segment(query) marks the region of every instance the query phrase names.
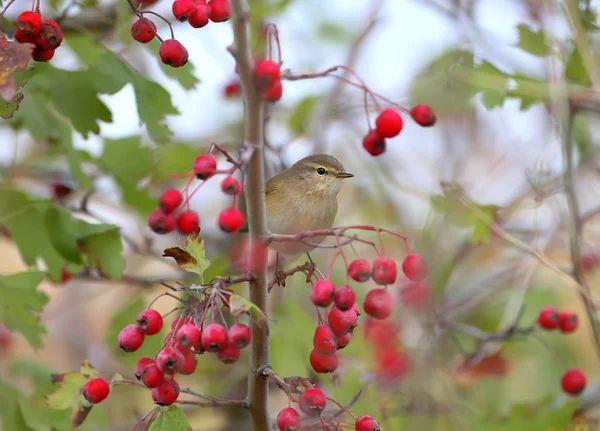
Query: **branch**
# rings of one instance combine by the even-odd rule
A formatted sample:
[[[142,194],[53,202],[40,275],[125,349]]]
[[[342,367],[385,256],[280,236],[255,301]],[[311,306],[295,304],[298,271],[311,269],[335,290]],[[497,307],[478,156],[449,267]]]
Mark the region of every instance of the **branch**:
[[[193,390],[189,388],[185,388],[180,390],[181,393],[185,393],[191,395],[204,399],[208,401],[207,403],[192,401],[179,401],[179,404],[187,404],[194,405],[211,407],[222,406],[239,407],[248,408],[248,403],[244,400],[233,400],[216,397],[204,394]]]
[[[252,267],[256,267],[254,280],[249,282],[249,300],[260,308],[268,319],[267,248],[254,246],[258,242],[262,242],[268,234],[266,212],[264,174],[264,139],[263,135],[264,115],[264,103],[260,92],[255,83],[252,56],[249,41],[247,20],[249,13],[243,0],[230,0],[234,40],[230,50],[237,63],[245,108],[244,135],[244,148],[242,152],[249,159],[245,184],[245,193],[251,249],[257,250],[252,256]],[[269,335],[253,321],[251,325],[252,335],[247,399],[254,431],[268,431],[272,427],[268,406],[268,378],[257,371],[269,366]]]

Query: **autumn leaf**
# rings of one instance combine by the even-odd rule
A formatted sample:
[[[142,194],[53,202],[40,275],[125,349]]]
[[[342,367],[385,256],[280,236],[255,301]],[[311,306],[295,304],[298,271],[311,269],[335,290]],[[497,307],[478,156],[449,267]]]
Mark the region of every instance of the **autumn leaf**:
[[[0,31],[0,94],[6,103],[10,103],[14,101],[17,96],[17,85],[13,75],[16,72],[24,70],[30,62],[32,53],[35,45],[27,43],[21,43],[14,41],[8,41],[5,34]]]
[[[186,271],[196,273],[201,276],[207,268],[211,265],[211,261],[206,258],[203,241],[200,233],[190,234],[184,244],[184,248],[176,247],[166,248],[163,253],[163,257],[170,257],[174,258],[180,268]]]
[[[508,361],[500,349],[499,351],[491,355],[485,357],[473,364],[473,358],[465,358],[456,369],[456,376],[465,383],[473,382],[483,378],[503,377],[509,374],[513,368],[512,364]]]

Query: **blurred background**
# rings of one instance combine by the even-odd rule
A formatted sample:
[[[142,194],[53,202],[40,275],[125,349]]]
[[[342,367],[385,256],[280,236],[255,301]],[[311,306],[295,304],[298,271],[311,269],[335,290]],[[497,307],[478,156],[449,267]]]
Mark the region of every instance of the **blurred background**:
[[[283,98],[267,108],[266,136],[268,177],[310,153],[326,152],[336,156],[355,177],[343,186],[336,225],[369,224],[405,234],[415,252],[427,257],[430,278],[415,284],[400,275],[395,291],[397,303],[393,318],[382,323],[362,317],[334,375],[315,375],[308,362],[317,316],[308,299],[309,286],[299,274],[271,293],[272,366],[280,376],[308,376],[343,404],[353,401],[352,413],[376,416],[384,430],[503,430],[596,429],[594,410],[600,399],[598,353],[582,298],[584,289],[592,308],[597,294],[599,183],[596,72],[598,2],[567,0],[249,0],[254,43],[263,24],[274,23],[279,28],[283,65],[293,73],[318,72],[340,63],[354,68],[371,90],[407,108],[422,103],[430,105],[439,119],[433,128],[421,128],[406,115],[404,129],[381,156],[371,157],[361,146],[368,129],[362,92],[331,77],[283,83]],[[235,153],[242,145],[243,106],[239,95],[226,93],[227,85],[235,82],[234,61],[227,51],[233,37],[230,22],[197,29],[175,21],[175,35],[189,50],[190,63],[178,70],[160,64],[157,40],[143,46],[132,41],[129,29],[134,17],[126,2],[53,0],[41,4],[43,16],[59,17],[66,39],[51,62],[16,74],[24,97],[16,111],[8,105],[0,111],[9,118],[0,122],[0,224],[2,228],[0,274],[6,276],[33,269],[48,273],[38,290],[0,283],[0,412],[2,431],[47,431],[68,429],[69,413],[46,409],[43,396],[53,391],[50,374],[76,371],[86,359],[107,378],[116,373],[131,379],[136,360],[157,353],[162,340],[150,338],[135,355],[120,352],[115,338],[163,290],[159,280],[187,281],[172,259],[161,257],[163,248],[180,245],[186,239],[178,234],[159,236],[148,230],[146,219],[162,190],[183,185],[169,175],[190,170],[195,157],[216,142]],[[238,243],[219,231],[215,218],[231,202],[212,180],[193,197],[192,206],[199,214],[208,257],[213,262],[204,279],[235,273]],[[82,429],[127,431],[153,406],[146,390],[118,385],[105,403],[96,407]],[[240,399],[246,395],[247,351],[236,365],[226,365],[207,355],[200,357],[198,371],[184,384],[211,395]],[[232,409],[185,408],[194,431],[251,429],[245,413]],[[533,327],[540,309],[548,305],[578,313],[580,326],[572,335],[536,329],[526,336],[508,329]],[[563,394],[559,381],[566,368],[581,368],[589,379],[585,393],[577,399]],[[9,38],[14,34],[14,20],[30,4],[17,0],[8,10],[0,25]],[[405,256],[402,242],[386,238],[386,252],[400,263]],[[288,398],[274,387],[270,408],[274,418]],[[312,259],[325,272],[334,252],[318,249]],[[102,233],[75,231],[73,218],[102,226]],[[169,1],[144,6],[174,21]],[[176,305],[168,298],[160,298],[155,307],[166,313]],[[334,267],[333,280],[342,285],[345,274],[341,261]],[[64,237],[79,239],[85,249],[59,244]],[[573,172],[565,171],[565,153],[573,152]],[[357,296],[362,299],[370,286],[356,285]],[[162,36],[168,38],[166,24],[155,21]],[[362,258],[374,258],[368,248],[358,250]],[[579,201],[574,214],[568,194]],[[574,224],[585,226],[572,237]]]

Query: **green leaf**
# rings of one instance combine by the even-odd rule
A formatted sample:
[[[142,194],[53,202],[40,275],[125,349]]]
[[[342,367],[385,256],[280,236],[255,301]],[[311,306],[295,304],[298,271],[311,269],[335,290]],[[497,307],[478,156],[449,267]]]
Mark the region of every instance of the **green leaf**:
[[[307,96],[300,101],[294,108],[290,114],[288,121],[288,124],[291,131],[297,135],[301,135],[306,133],[309,124],[320,97],[316,96]]]
[[[148,431],[190,431],[191,429],[189,422],[185,413],[180,407],[173,405],[168,407],[161,407],[157,416],[153,421]]]
[[[508,76],[490,63],[485,60],[481,65],[475,68],[476,71],[486,74],[494,83],[494,88],[488,88],[486,87],[482,88],[482,101],[488,110],[497,107],[502,107],[506,98],[507,94]]]
[[[589,160],[592,155],[592,138],[590,132],[588,117],[582,115],[578,115],[574,117],[573,130],[573,138],[579,152],[579,165]]]
[[[575,47],[568,56],[565,73],[569,81],[575,83],[580,84],[586,86],[591,86],[591,81],[581,55],[580,51]]]
[[[574,401],[566,403],[558,408],[549,408],[550,399],[546,399],[534,404],[517,404],[513,406],[510,414],[500,418],[493,418],[488,415],[482,415],[480,419],[480,424],[484,429],[492,431],[518,431],[541,430],[555,430],[570,429],[572,415],[579,407],[579,401]]]
[[[53,376],[54,382],[58,385],[57,389],[46,397],[48,406],[53,409],[62,410],[72,408],[78,408],[86,404],[87,402],[81,392],[84,385],[89,381],[99,376],[99,371],[92,367],[88,361],[84,361],[79,372],[68,373]]]
[[[175,68],[166,65],[160,61],[159,51],[160,47],[160,42],[155,39],[145,46],[149,48],[164,74],[170,78],[177,81],[185,90],[193,90],[201,82],[195,75],[195,69],[192,63],[188,62],[185,67]]]
[[[155,151],[156,162],[156,166],[154,174],[155,180],[159,181],[168,179],[171,174],[191,171],[192,166],[195,159],[202,151],[202,149],[182,143],[175,143],[170,145],[158,147]]]
[[[201,276],[207,268],[211,265],[211,261],[206,258],[203,240],[200,233],[196,233],[194,234],[190,234],[184,244],[184,248],[172,247],[164,250],[163,257],[170,257],[174,258],[180,268],[186,271],[196,273]]]
[[[270,341],[271,349],[271,362],[273,367],[280,375],[289,376],[304,375],[310,370],[310,364],[308,360],[310,353],[313,348],[312,336],[315,326],[315,320],[310,316],[293,300],[290,300],[281,302],[272,317],[273,321],[278,323],[272,325]]]
[[[154,162],[151,148],[142,145],[139,135],[125,138],[119,139],[104,139],[104,152],[98,160],[99,164],[109,172],[113,174],[121,181],[125,183],[136,183],[151,172]]]
[[[42,345],[41,336],[46,334],[46,329],[39,323],[39,313],[43,311],[44,306],[48,303],[49,299],[46,294],[37,290],[38,285],[46,278],[44,272],[23,272],[18,274],[0,276],[0,321],[3,321],[7,327],[24,335],[33,348],[40,348]]]
[[[120,279],[125,266],[125,260],[121,253],[123,248],[120,233],[118,228],[112,228],[112,230],[97,234],[90,235],[82,238],[81,243],[87,250],[89,259],[89,263],[92,268],[96,268],[104,275],[112,279]]]
[[[233,316],[238,316],[241,314],[248,314],[257,325],[268,335],[269,333],[269,327],[267,319],[264,313],[257,305],[237,294],[232,294],[229,299],[229,303],[230,311]]]
[[[532,55],[540,57],[544,57],[548,55],[548,47],[546,43],[545,34],[543,30],[538,30],[537,32],[533,32],[530,27],[524,24],[519,24],[517,28],[519,35],[519,42],[515,45]]]

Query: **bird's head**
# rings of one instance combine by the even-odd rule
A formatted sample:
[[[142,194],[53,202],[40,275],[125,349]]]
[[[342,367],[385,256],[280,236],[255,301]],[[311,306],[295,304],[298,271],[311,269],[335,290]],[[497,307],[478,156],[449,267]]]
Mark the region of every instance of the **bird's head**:
[[[340,190],[343,180],[355,176],[345,171],[341,162],[332,156],[325,154],[315,154],[302,159],[295,163],[291,168],[294,173],[301,178],[301,183],[297,185],[307,194],[319,194],[336,196]]]

